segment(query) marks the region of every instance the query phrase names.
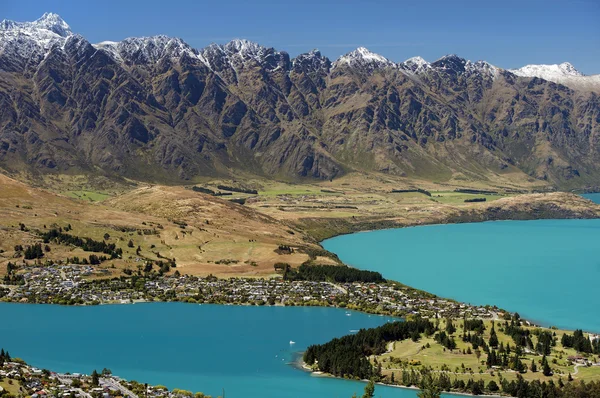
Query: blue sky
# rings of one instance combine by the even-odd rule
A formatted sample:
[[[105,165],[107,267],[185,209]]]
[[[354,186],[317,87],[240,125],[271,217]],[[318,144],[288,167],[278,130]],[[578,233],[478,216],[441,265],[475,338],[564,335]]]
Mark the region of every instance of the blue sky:
[[[570,62],[585,74],[600,74],[600,0],[555,1],[551,0],[463,0],[365,1],[349,0],[243,1],[161,0],[106,0],[98,1],[76,0],[55,1],[45,0],[0,0],[0,19],[33,20],[48,10],[60,14],[75,31],[94,43],[106,40],[120,40],[127,37],[160,34],[181,37],[194,47],[201,48],[213,42],[224,43],[234,38],[244,38],[288,52],[293,56],[317,47],[324,54],[333,59],[359,46],[364,46],[397,62],[419,54],[430,62],[451,52],[473,61],[483,59],[503,68],[516,68],[526,64]]]

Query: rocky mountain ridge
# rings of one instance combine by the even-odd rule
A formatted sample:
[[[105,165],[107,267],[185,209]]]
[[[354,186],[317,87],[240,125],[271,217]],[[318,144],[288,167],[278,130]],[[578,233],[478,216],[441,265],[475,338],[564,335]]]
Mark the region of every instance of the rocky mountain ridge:
[[[451,54],[429,64],[419,56],[397,64],[362,47],[332,62],[316,50],[291,58],[288,53],[241,39],[196,50],[180,39],[161,36],[128,39],[92,45],[55,14],[45,14],[38,21],[22,23],[4,20],[0,24],[0,162],[8,170],[31,168],[42,172],[73,171],[110,173],[150,180],[184,180],[207,175],[234,175],[239,171],[276,178],[333,178],[351,170],[368,170],[433,179],[493,179],[495,175],[511,173],[548,181],[559,186],[582,186],[597,183],[600,175],[599,149],[600,93],[592,82],[596,76],[583,76],[564,63],[558,69],[562,85],[551,81],[558,75],[545,73],[549,68],[527,67],[511,72],[482,61],[472,62]]]

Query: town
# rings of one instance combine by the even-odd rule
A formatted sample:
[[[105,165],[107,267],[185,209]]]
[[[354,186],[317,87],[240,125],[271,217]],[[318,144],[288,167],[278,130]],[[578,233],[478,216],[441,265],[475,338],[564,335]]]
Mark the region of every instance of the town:
[[[12,358],[3,349],[0,358],[0,396],[5,396],[21,397],[28,396],[32,398],[76,398],[108,398],[112,397],[149,398],[208,398],[211,397],[200,392],[193,394],[189,391],[177,389],[168,390],[165,386],[152,386],[134,381],[128,381],[112,374],[110,370],[105,368],[99,373],[94,370],[91,375],[75,373],[58,373],[28,365],[22,359]]]
[[[495,307],[473,306],[439,298],[431,294],[393,282],[368,283],[364,282],[338,283],[322,281],[292,281],[281,278],[261,279],[239,278],[219,279],[213,276],[201,277],[182,275],[177,271],[170,275],[161,275],[153,273],[97,279],[97,275],[103,275],[109,271],[89,265],[54,265],[26,267],[20,270],[19,284],[0,285],[0,300],[7,302],[56,304],[67,305],[87,305],[163,301],[173,301],[206,304],[269,305],[296,306],[324,306],[337,307],[377,314],[404,317],[411,315],[426,318],[462,318],[466,316],[478,318],[496,318],[500,311]]]

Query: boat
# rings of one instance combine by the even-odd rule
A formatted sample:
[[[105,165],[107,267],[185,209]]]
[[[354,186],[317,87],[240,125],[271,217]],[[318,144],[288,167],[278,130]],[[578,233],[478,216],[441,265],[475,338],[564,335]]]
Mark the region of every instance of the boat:
[[[292,345],[296,344],[295,343],[294,341],[290,340],[289,344]]]

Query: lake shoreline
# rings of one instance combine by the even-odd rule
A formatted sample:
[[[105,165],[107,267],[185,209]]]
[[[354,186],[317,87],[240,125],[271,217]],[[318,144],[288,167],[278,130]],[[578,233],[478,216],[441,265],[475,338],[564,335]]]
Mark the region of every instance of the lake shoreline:
[[[483,223],[493,221],[521,221],[548,220],[548,218],[541,218],[537,219],[527,219],[529,220],[515,219],[482,220],[476,221],[462,221],[446,223],[436,223],[416,224],[400,226],[396,226],[383,229],[401,229],[409,227],[422,226],[429,226],[453,224],[476,223]],[[100,306],[105,306],[129,304],[150,304],[155,303],[182,302],[180,301],[160,301],[138,300],[134,300],[134,302],[99,303]],[[322,377],[329,377],[341,380],[351,380],[337,377],[319,372],[314,372],[302,362],[301,367],[303,371],[309,372],[315,376]],[[408,390],[419,390],[415,387],[408,387],[382,383],[376,383],[379,385],[390,387],[395,387]],[[367,230],[362,230],[354,232],[343,233],[335,236],[339,236],[354,233],[378,231],[382,229],[377,228],[373,229]],[[240,306],[254,306],[251,304],[206,304],[208,305],[219,305],[226,306],[231,305]],[[458,396],[473,396],[472,394],[449,392],[443,394],[450,394]],[[348,309],[336,306],[325,306],[319,305],[315,307],[339,308],[340,309],[348,310]],[[368,314],[374,314],[369,312],[356,309],[352,310]],[[482,395],[480,396],[499,397],[503,397],[500,395]],[[566,218],[553,218],[549,220],[563,220]],[[76,305],[75,306],[94,306],[96,305]],[[419,289],[414,290],[421,290],[425,292],[425,290]],[[63,305],[66,306],[72,306],[74,305]],[[205,303],[200,304],[194,303],[200,305],[205,304]],[[264,305],[270,307],[272,305]],[[273,305],[274,307],[279,305]]]
[[[497,224],[517,222],[558,221],[566,221],[570,220],[577,221],[595,220],[600,219],[600,217],[586,218],[546,218],[545,217],[532,219],[506,219],[475,221],[421,224],[400,226],[388,228],[377,228],[339,234],[321,241],[319,243],[325,250],[332,251],[337,257],[341,254],[325,247],[324,242],[346,236],[368,234],[377,232],[381,232],[411,229],[418,227],[429,228],[448,226],[456,226],[470,224]],[[466,300],[444,293],[433,292],[429,289],[425,287],[415,287],[410,282],[406,283],[392,276],[389,279],[415,290],[422,291],[440,298],[451,300],[461,303],[470,305],[493,306],[500,308],[510,313],[519,313],[522,319],[526,320],[531,326],[537,326],[541,327],[572,331],[580,329],[587,333],[596,334],[600,334],[600,329],[597,330],[592,328],[580,327],[565,325],[556,326],[553,322],[541,320],[537,316],[532,316],[519,312],[519,308],[514,308],[498,307],[496,302],[492,304],[488,303],[482,304],[476,301]],[[380,272],[386,278],[385,272],[369,267],[360,267],[345,264],[354,268]]]
[[[335,376],[325,372],[317,371],[312,370],[302,359],[300,356],[299,363],[293,365],[295,368],[311,374],[311,376],[316,377],[324,377],[331,378],[339,380],[349,380],[360,381],[366,383],[370,381],[365,379],[361,380],[347,379]],[[481,394],[477,395],[464,393],[443,391],[442,393],[457,396],[471,397],[475,396],[495,398],[504,398],[508,396],[498,395]],[[381,382],[376,382],[375,385],[402,389],[416,391],[420,391],[419,387],[413,386],[403,386],[395,384],[389,384]]]

